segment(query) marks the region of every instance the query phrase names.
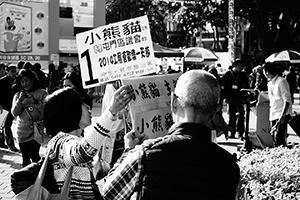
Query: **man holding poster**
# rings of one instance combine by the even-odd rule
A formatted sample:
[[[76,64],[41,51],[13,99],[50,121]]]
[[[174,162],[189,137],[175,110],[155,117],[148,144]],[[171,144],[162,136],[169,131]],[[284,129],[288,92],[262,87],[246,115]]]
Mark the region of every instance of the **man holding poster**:
[[[240,176],[239,172],[239,168],[234,157],[228,152],[211,141],[211,130],[207,126],[214,116],[217,108],[220,95],[220,88],[218,82],[213,75],[203,70],[192,70],[185,73],[179,77],[174,91],[171,95],[171,109],[174,123],[166,136],[153,139],[145,140],[141,145],[137,145],[145,139],[146,134],[135,133],[131,132],[125,135],[125,149],[124,153],[107,176],[99,182],[99,186],[104,199],[128,199],[134,194],[138,195],[138,199],[200,199],[230,199],[234,200]]]

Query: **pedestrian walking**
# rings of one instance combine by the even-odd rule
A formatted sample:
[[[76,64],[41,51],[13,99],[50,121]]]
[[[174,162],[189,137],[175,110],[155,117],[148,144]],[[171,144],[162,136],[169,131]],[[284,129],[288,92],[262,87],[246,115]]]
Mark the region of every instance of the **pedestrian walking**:
[[[46,75],[45,74],[41,69],[41,65],[38,61],[36,64],[35,62],[32,68],[33,70],[36,74],[38,78],[43,89],[46,89],[47,79]]]
[[[286,142],[287,134],[286,136],[287,125],[290,118],[292,114],[292,100],[289,85],[286,79],[278,75],[277,67],[275,63],[271,63],[267,62],[264,66],[263,71],[264,69],[264,74],[268,80],[268,94],[270,101],[270,109],[269,118],[271,125],[271,132],[276,147],[281,145],[286,146]]]
[[[2,63],[0,63],[0,78],[4,77],[6,74],[6,65]]]
[[[13,95],[12,85],[16,77],[16,66],[12,64],[6,67],[6,74],[4,77],[0,78],[0,113],[4,109],[9,112],[5,121],[4,126],[0,132],[0,147],[4,148],[8,148],[12,151],[16,152],[20,152],[19,151],[15,146],[12,130],[12,126],[14,118],[14,117],[11,112],[13,97],[14,93]],[[6,141],[6,146],[5,144]]]
[[[87,104],[90,108],[91,110],[93,107],[93,102],[92,100],[83,87],[82,82],[81,75],[74,71],[70,71],[72,72],[67,72],[63,78],[62,83],[63,81],[63,87],[72,87],[79,93],[82,98],[83,102]]]
[[[41,146],[38,142],[34,140],[34,129],[33,122],[39,120],[43,120],[43,114],[44,100],[47,94],[46,90],[42,89],[40,84],[35,73],[31,69],[27,68],[28,69],[21,69],[15,81],[15,87],[17,91],[13,99],[12,107],[11,111],[14,117],[17,117],[17,136],[23,160],[22,164],[24,168],[32,162],[37,162],[40,160],[39,151]]]
[[[239,137],[243,137],[244,136],[245,128],[245,109],[240,97],[240,90],[243,88],[249,88],[248,78],[246,72],[242,71],[243,67],[241,60],[240,61],[239,59],[232,63],[232,68],[228,71],[222,76],[221,81],[224,85],[223,84],[224,90],[224,98],[227,102],[228,104],[229,120],[229,126],[232,128],[231,133],[229,137],[231,138],[235,138],[236,130],[238,133]]]

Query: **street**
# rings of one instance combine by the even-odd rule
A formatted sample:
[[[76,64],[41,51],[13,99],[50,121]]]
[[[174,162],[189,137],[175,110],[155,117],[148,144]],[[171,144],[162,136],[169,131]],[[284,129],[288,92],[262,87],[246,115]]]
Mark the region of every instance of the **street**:
[[[13,198],[14,194],[11,189],[10,184],[10,176],[14,170],[21,168],[22,159],[20,154],[9,151],[5,149],[0,148],[0,200],[8,200]],[[223,134],[217,140],[218,144],[225,149],[231,153],[239,154],[239,150],[243,145],[243,141],[237,138],[235,139],[230,139],[226,140]],[[288,127],[288,143],[300,143],[300,139],[290,127]],[[250,132],[255,132],[257,121],[256,115],[252,112],[250,112],[249,129]],[[92,111],[92,122],[94,122],[101,113],[101,105],[95,105]],[[300,113],[299,95],[295,93],[295,101],[293,106],[293,110]],[[40,151],[42,157],[45,153],[46,148],[42,147]],[[228,121],[228,117],[227,113],[223,113],[224,118],[227,123]],[[13,132],[15,133],[16,128],[14,121],[13,128]]]

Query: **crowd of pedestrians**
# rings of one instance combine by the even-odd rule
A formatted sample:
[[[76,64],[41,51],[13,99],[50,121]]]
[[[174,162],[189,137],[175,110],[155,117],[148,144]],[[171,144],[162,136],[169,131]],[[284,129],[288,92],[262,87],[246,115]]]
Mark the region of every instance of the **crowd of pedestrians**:
[[[129,199],[132,195],[140,199],[196,199],[200,196],[206,199],[235,199],[236,193],[240,178],[239,169],[236,158],[213,142],[211,138],[211,131],[217,127],[220,121],[215,121],[217,115],[222,117],[223,100],[228,105],[229,125],[225,124],[223,134],[230,132],[229,138],[233,138],[237,135],[243,139],[245,131],[245,118],[244,103],[241,99],[240,92],[242,88],[264,91],[268,91],[270,102],[270,121],[272,128],[275,146],[286,145],[285,133],[287,126],[287,122],[292,112],[292,96],[297,87],[296,77],[290,77],[295,73],[291,67],[288,72],[280,74],[275,63],[265,63],[258,67],[250,74],[246,74],[241,60],[236,60],[225,74],[220,75],[216,67],[212,66],[204,67],[202,71],[191,68],[184,72],[173,70],[171,65],[166,72],[161,68],[157,74],[181,73],[171,97],[170,105],[174,123],[170,129],[167,136],[149,140],[146,134],[130,131],[126,109],[134,94],[130,86],[121,86],[118,81],[107,84],[106,100],[103,104],[101,115],[88,131],[84,132],[85,128],[91,124],[91,110],[93,106],[93,101],[83,87],[80,73],[75,69],[64,74],[63,68],[56,69],[55,65],[50,64],[47,76],[42,70],[39,63],[20,62],[16,65],[12,64],[8,65],[0,64],[0,74],[4,68],[5,72],[0,79],[0,110],[8,110],[9,114],[0,133],[0,146],[22,154],[23,167],[40,160],[39,151],[41,145],[33,137],[33,122],[37,120],[44,120],[46,131],[51,137],[47,147],[49,154],[49,162],[53,167],[53,176],[60,191],[68,171],[72,167],[73,173],[69,195],[71,199]],[[103,160],[107,161],[110,170],[98,176],[99,172],[94,170]],[[15,118],[17,126],[16,131],[20,150],[15,147],[11,128],[12,123]],[[92,162],[95,157],[99,157],[99,162]],[[217,187],[220,192],[215,192]]]

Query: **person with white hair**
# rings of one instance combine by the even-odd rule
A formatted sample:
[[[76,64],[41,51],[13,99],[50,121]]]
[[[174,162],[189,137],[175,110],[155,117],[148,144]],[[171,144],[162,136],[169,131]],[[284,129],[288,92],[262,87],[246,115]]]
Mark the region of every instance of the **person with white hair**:
[[[235,199],[237,186],[238,187],[240,176],[239,168],[236,162],[236,158],[221,147],[211,141],[211,130],[208,126],[214,116],[217,109],[220,96],[220,87],[215,77],[209,73],[203,70],[190,70],[180,76],[177,82],[175,90],[171,95],[171,109],[174,123],[170,129],[168,135],[154,139],[145,140],[146,136],[136,132],[131,132],[125,135],[125,149],[124,153],[106,177],[99,182],[99,186],[104,199],[129,199],[133,194],[137,195],[138,199],[200,199]]]

